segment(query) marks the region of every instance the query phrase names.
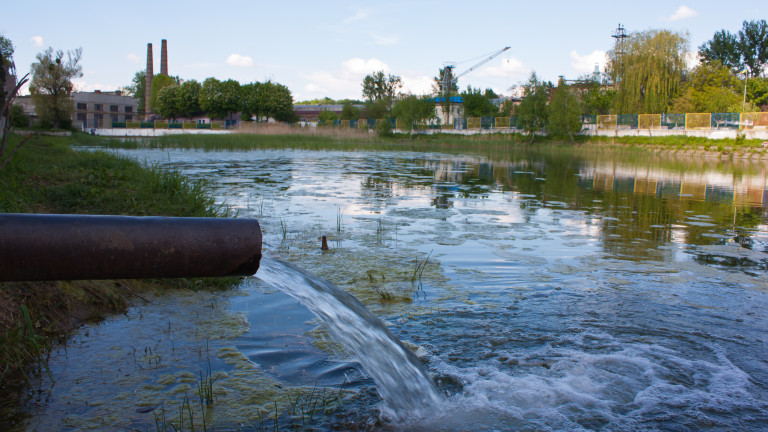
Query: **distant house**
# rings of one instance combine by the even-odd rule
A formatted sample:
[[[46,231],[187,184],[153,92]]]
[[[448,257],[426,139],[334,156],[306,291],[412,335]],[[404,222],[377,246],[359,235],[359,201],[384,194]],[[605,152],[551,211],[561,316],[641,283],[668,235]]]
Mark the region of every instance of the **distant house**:
[[[340,116],[344,106],[343,104],[330,104],[304,105],[294,104],[293,109],[300,122],[317,122],[319,119],[319,114],[324,111],[331,111]],[[362,105],[353,105],[354,108],[361,109],[365,107]]]

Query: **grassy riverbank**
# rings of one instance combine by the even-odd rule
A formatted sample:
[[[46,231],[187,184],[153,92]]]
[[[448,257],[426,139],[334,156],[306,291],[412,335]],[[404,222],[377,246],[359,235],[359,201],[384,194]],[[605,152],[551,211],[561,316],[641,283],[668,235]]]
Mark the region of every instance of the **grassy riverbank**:
[[[204,182],[191,182],[177,172],[164,170],[154,166],[142,166],[134,161],[104,152],[73,151],[71,145],[101,145],[106,139],[80,134],[70,137],[37,137],[26,143],[0,173],[0,212],[11,213],[108,214],[125,215],[198,216],[210,217],[227,215],[227,209],[216,205]],[[68,331],[87,321],[98,321],[108,314],[125,311],[129,297],[143,291],[190,285],[215,287],[230,284],[229,280],[175,281],[168,280],[136,281],[125,280],[113,281],[28,282],[0,283],[0,395],[0,419],[10,418],[18,402],[18,393],[27,381],[30,373],[45,373],[46,355],[51,344],[65,336]],[[13,147],[19,140],[19,136],[11,136],[8,143]]]
[[[365,149],[370,150],[466,151],[487,144],[501,145],[520,150],[552,147],[567,151],[585,152],[600,151],[623,152],[637,150],[664,154],[703,156],[714,158],[751,159],[768,159],[768,147],[763,140],[749,139],[711,139],[699,137],[671,136],[647,137],[628,137],[576,136],[574,142],[551,138],[547,136],[536,136],[532,142],[528,136],[515,133],[496,133],[472,135],[439,134],[429,135],[395,134],[391,137],[379,137],[374,134],[351,133],[347,135],[339,134],[320,134],[311,130],[295,129],[276,129],[265,132],[244,132],[227,135],[172,135],[149,138],[130,138],[110,141],[109,146],[116,148],[183,148],[207,151],[239,151],[275,148],[291,148],[307,150],[322,150],[326,149],[345,150]]]

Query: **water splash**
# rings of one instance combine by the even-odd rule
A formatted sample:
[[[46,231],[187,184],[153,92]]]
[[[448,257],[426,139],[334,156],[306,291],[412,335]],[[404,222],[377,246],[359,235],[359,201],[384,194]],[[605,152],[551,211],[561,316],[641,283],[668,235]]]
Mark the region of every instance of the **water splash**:
[[[386,405],[384,414],[395,419],[408,417],[438,405],[442,399],[414,353],[391,334],[382,321],[369,312],[356,298],[335,286],[330,282],[308,273],[288,263],[263,257],[256,277],[295,298],[325,322],[333,337],[352,351],[361,365],[377,384],[377,390]]]

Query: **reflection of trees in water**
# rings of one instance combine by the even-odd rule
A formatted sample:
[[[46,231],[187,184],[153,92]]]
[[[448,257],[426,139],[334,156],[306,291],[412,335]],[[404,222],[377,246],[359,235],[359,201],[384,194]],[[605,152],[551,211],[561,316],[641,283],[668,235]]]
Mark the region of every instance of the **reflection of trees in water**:
[[[432,198],[430,205],[436,208],[441,209],[447,209],[453,207],[453,201],[450,199],[454,197],[453,193],[443,192]]]
[[[706,184],[648,177],[649,169],[639,167],[635,169],[639,174],[636,178],[591,170],[591,176],[584,176],[586,162],[568,155],[549,154],[546,158],[528,158],[492,163],[483,158],[471,157],[408,160],[406,170],[393,170],[385,179],[370,175],[364,183],[364,188],[377,191],[377,197],[391,197],[393,184],[403,188],[432,187],[431,205],[437,208],[452,208],[454,198],[485,198],[494,190],[511,191],[519,194],[516,200],[526,220],[542,208],[550,207],[581,211],[594,217],[586,217],[585,227],[601,236],[604,250],[613,256],[634,259],[663,259],[669,252],[658,246],[675,242],[696,245],[717,245],[731,239],[746,248],[753,248],[752,229],[768,220],[768,209],[748,200],[735,199],[735,193]],[[696,220],[697,215],[707,216]]]
[[[740,270],[752,276],[758,277],[760,274],[752,272],[763,272],[768,271],[768,257],[764,260],[756,260],[745,257],[740,257],[725,255],[710,253],[699,253],[694,254],[694,260],[699,263],[709,265],[714,265],[724,267],[738,268]]]
[[[366,177],[361,184],[361,200],[369,206],[377,213],[382,211],[385,207],[396,203],[394,199],[395,195],[393,189],[396,183],[388,178],[383,176],[379,173]]]

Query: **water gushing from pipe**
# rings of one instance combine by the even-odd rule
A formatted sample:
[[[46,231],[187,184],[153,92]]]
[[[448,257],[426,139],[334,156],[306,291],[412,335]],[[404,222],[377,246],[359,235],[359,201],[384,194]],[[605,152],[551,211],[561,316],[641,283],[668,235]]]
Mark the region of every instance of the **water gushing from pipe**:
[[[377,385],[377,391],[385,403],[384,414],[395,419],[417,415],[423,410],[436,407],[442,400],[430,378],[424,370],[415,354],[394,336],[386,327],[383,322],[368,311],[356,298],[335,286],[330,282],[310,274],[290,264],[278,260],[263,258],[259,270],[255,276],[295,298],[325,322],[333,337],[352,351],[363,368],[373,379]]]

